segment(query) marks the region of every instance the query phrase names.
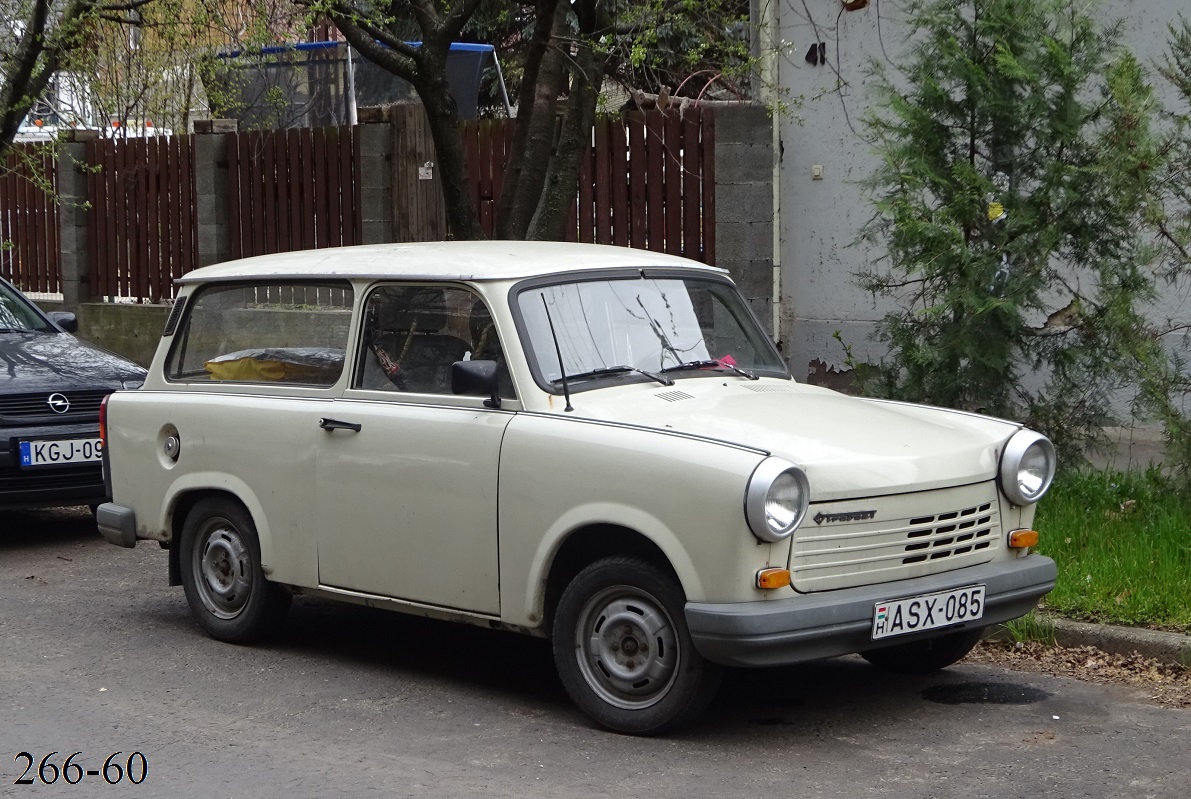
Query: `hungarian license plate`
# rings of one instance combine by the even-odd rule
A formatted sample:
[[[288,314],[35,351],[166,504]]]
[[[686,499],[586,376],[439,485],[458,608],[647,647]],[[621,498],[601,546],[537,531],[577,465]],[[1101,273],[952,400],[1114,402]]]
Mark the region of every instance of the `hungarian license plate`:
[[[872,632],[873,640],[932,629],[980,619],[984,612],[985,585],[977,585],[919,596],[881,602],[875,604]]]
[[[98,438],[78,438],[74,439],[40,440],[20,441],[19,446],[20,465],[25,468],[94,462],[99,462],[102,457],[102,440]]]

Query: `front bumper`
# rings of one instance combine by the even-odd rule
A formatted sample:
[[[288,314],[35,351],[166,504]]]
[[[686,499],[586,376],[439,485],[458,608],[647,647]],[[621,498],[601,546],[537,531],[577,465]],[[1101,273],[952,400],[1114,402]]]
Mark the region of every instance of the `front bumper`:
[[[975,626],[983,627],[1023,616],[1055,585],[1057,570],[1054,560],[1032,553],[1025,558],[970,567],[936,575],[867,586],[795,596],[786,599],[743,603],[687,603],[685,613],[695,647],[707,660],[727,666],[759,667],[783,665],[848,654],[943,634]],[[886,639],[876,643],[871,640],[874,607],[878,602],[933,593],[978,584],[986,585],[985,614],[976,622]]]
[[[59,466],[24,469],[19,466],[19,444],[20,440],[55,439],[98,436],[98,430],[94,423],[5,427],[0,438],[0,509],[35,507],[83,505],[95,505],[109,499],[99,462],[91,462]]]

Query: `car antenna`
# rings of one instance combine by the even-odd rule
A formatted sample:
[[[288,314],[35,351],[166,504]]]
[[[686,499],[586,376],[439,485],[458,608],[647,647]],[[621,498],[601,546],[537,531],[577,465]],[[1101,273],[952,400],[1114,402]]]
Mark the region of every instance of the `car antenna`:
[[[564,366],[559,343],[544,292],[541,296],[548,323],[559,364],[562,382],[563,391],[566,404],[564,411],[571,412],[574,410],[570,400],[569,387],[565,365]]]

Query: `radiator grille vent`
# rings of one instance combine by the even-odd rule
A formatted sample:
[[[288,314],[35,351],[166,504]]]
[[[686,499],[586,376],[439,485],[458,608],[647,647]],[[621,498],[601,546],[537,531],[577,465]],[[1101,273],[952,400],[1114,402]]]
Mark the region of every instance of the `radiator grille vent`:
[[[893,581],[944,572],[990,561],[997,550],[1001,528],[994,481],[969,486],[816,505],[807,521],[793,535],[790,568],[795,589],[805,592],[828,590]]]
[[[0,398],[0,416],[12,419],[26,419],[43,417],[51,419],[78,421],[80,418],[91,417],[97,418],[101,400],[112,390],[95,390],[93,391],[76,391],[56,392],[66,397],[69,402],[69,410],[63,413],[56,413],[49,405],[50,392],[6,396]]]

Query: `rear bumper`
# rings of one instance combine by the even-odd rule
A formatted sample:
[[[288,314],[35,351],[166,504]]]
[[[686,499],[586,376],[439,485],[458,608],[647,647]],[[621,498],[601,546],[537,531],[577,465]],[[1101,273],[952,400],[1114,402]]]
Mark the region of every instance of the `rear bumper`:
[[[113,503],[104,503],[99,506],[96,512],[96,519],[99,530],[105,540],[112,544],[128,548],[134,547],[137,542],[135,513],[132,509]]]
[[[1011,561],[977,566],[920,578],[759,602],[722,604],[687,603],[686,618],[695,647],[707,660],[729,666],[776,666],[842,655],[934,636],[974,626],[983,627],[1021,617],[1054,587],[1057,571],[1054,561],[1041,555],[1034,554]],[[986,585],[985,613],[977,622],[886,639],[875,645],[871,638],[874,608],[878,602],[932,593],[979,584]]]

